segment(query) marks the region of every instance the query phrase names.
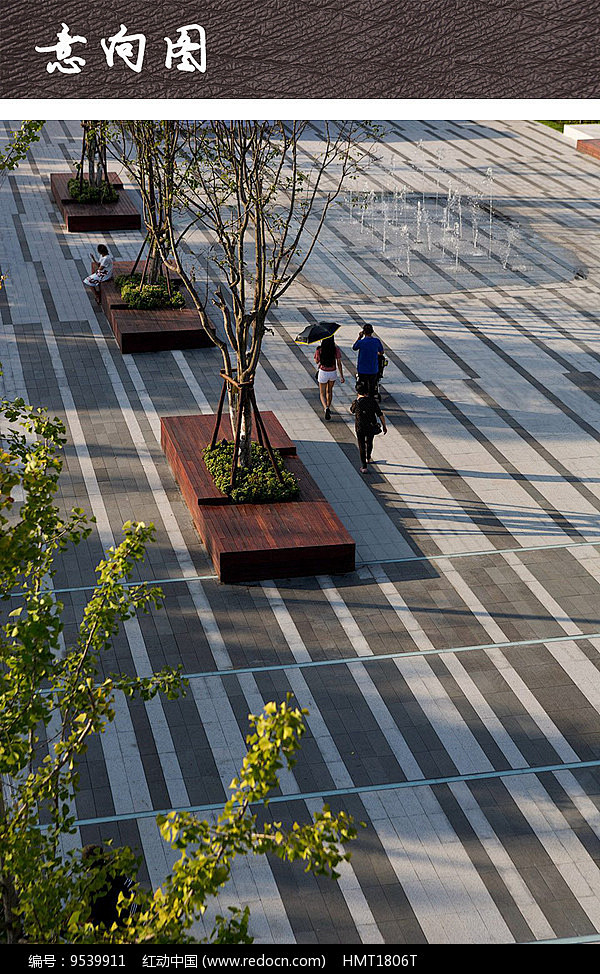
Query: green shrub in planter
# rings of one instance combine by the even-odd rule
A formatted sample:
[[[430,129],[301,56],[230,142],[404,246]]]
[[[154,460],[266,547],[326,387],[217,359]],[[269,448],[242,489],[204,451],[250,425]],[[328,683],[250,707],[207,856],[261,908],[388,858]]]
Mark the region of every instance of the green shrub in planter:
[[[68,185],[69,198],[76,202],[91,204],[100,204],[113,203],[117,201],[119,197],[117,190],[109,183],[103,181],[99,186],[91,185],[88,180],[83,180],[83,185],[81,188],[79,179],[76,177],[69,180]]]
[[[115,284],[119,289],[124,302],[128,308],[140,310],[158,310],[168,308],[181,308],[185,306],[184,296],[171,285],[171,295],[167,288],[167,280],[161,276],[156,284],[141,284],[141,275],[135,274],[133,275],[120,275],[115,278]]]
[[[202,455],[207,468],[212,476],[218,489],[229,495],[235,503],[272,503],[298,499],[300,491],[297,479],[294,474],[287,470],[278,451],[274,451],[278,467],[282,474],[284,480],[280,483],[272,466],[267,449],[255,443],[251,443],[251,466],[247,469],[238,467],[236,474],[236,485],[230,493],[230,482],[234,448],[234,443],[223,440],[212,449],[205,448]]]

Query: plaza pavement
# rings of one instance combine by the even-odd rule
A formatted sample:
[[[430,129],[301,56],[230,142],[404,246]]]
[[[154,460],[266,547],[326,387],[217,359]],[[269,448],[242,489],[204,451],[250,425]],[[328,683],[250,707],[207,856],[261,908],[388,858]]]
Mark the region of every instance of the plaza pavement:
[[[215,908],[248,902],[257,943],[463,944],[577,942],[600,939],[600,474],[600,400],[598,163],[576,153],[559,135],[533,122],[398,122],[390,124],[364,184],[378,191],[404,184],[414,193],[440,193],[440,174],[467,196],[492,168],[493,206],[520,224],[521,271],[494,282],[472,264],[455,275],[442,260],[401,275],[373,239],[369,245],[343,213],[328,221],[320,247],[299,282],[275,311],[257,383],[258,401],[278,414],[310,471],[358,543],[355,573],[224,587],[217,582],[159,446],[159,416],[215,409],[220,354],[211,350],[121,356],[105,320],[81,284],[98,237],[64,233],[49,193],[49,173],[79,158],[79,123],[52,121],[27,160],[4,182],[0,213],[0,268],[8,277],[0,298],[4,393],[44,405],[64,419],[69,434],[60,502],[83,507],[97,519],[90,541],[70,551],[54,582],[65,604],[67,638],[82,610],[102,549],[116,541],[126,518],[154,521],[158,532],[141,574],[163,584],[164,609],[126,623],[105,666],[145,675],[168,664],[182,664],[191,686],[182,701],[119,702],[115,724],[89,748],[76,801],[79,843],[111,839],[133,845],[143,856],[142,881],[159,883],[171,861],[154,822],[155,810],[195,808],[205,817],[221,805],[244,752],[248,714],[291,691],[310,712],[298,764],[282,781],[269,815],[291,823],[327,802],[365,822],[338,883],[313,878],[276,860],[255,859],[237,862],[232,883]],[[391,432],[375,441],[379,462],[368,477],[361,477],[350,415],[352,384],[336,385],[333,422],[322,423],[310,349],[295,346],[292,339],[310,319],[337,319],[347,375],[353,366],[351,347],[362,321],[371,321],[389,353],[383,404]],[[141,238],[134,232],[104,236],[115,257],[135,257]]]

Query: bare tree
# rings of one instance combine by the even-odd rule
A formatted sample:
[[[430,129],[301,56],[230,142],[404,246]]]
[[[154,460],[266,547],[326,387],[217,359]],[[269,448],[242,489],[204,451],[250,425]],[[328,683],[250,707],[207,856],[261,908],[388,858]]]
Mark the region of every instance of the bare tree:
[[[210,234],[222,283],[214,290],[213,301],[221,313],[225,339],[215,339],[223,355],[223,373],[237,380],[238,386],[229,383],[229,405],[234,430],[241,411],[239,462],[243,467],[249,463],[252,416],[250,396],[259,361],[268,313],[300,275],[314,249],[328,213],[347,179],[356,173],[365,156],[372,127],[360,122],[324,122],[316,133],[308,121],[213,121],[189,126],[185,146],[190,174],[183,184],[183,200],[192,218],[191,228],[199,223]],[[181,260],[181,242],[188,234],[170,240],[174,262],[202,317],[206,315],[206,305],[197,294]]]
[[[147,283],[154,284],[167,266],[163,266],[163,255],[170,252],[171,227],[173,220],[174,208],[178,205],[176,193],[185,174],[185,166],[180,155],[182,138],[180,122],[176,121],[135,120],[118,122],[110,129],[110,152],[118,158],[139,188],[143,205],[143,217],[146,230],[146,236],[134,265],[135,270],[146,247],[147,251],[143,264],[141,284]]]
[[[351,121],[313,123],[306,121],[206,121],[202,122],[123,123],[123,132],[135,151],[131,156],[146,207],[151,194],[145,178],[151,175],[166,200],[159,224],[146,218],[149,237],[164,263],[180,276],[194,303],[204,328],[222,353],[223,373],[228,382],[229,404],[232,427],[239,430],[239,465],[249,466],[252,425],[253,384],[267,327],[267,314],[298,278],[314,250],[326,218],[346,181],[357,173],[369,155],[371,140],[379,131],[372,123]],[[211,295],[207,276],[206,294],[199,294],[192,265],[197,266],[211,260],[217,267],[218,282]],[[221,313],[222,333],[215,333],[207,308],[210,299]],[[200,251],[191,231],[203,230],[203,247]],[[177,209],[184,215],[174,220]],[[183,259],[186,250],[192,259]]]

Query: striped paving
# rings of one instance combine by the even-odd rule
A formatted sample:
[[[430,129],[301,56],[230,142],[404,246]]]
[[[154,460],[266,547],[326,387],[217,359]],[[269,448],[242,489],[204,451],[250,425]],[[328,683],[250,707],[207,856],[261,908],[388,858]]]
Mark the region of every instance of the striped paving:
[[[325,800],[365,823],[337,884],[309,876],[276,860],[258,859],[236,865],[231,890],[219,898],[212,915],[233,902],[249,903],[257,943],[555,943],[600,941],[600,485],[596,462],[600,425],[600,344],[596,336],[598,239],[593,222],[598,164],[576,154],[557,134],[531,122],[391,122],[363,179],[370,191],[437,195],[493,185],[493,206],[520,224],[514,260],[531,268],[508,276],[470,256],[468,274],[457,277],[450,255],[413,263],[413,279],[398,274],[379,244],[352,243],[347,215],[336,213],[301,281],[275,311],[256,388],[263,405],[274,410],[297,443],[300,456],[357,541],[357,572],[232,587],[218,584],[159,447],[160,415],[213,410],[219,391],[219,354],[211,350],[121,356],[108,327],[80,285],[95,238],[63,232],[49,195],[49,173],[78,157],[78,123],[51,122],[28,160],[2,186],[0,266],[9,279],[0,299],[4,391],[44,405],[65,420],[69,438],[60,503],[82,506],[97,518],[93,536],[69,554],[54,581],[64,603],[67,641],[80,616],[95,564],[129,517],[155,522],[158,536],[140,573],[164,588],[164,608],[127,623],[104,662],[105,669],[146,675],[166,665],[181,665],[191,681],[188,695],[177,701],[119,701],[115,723],[90,749],[75,799],[81,843],[111,838],[133,845],[143,857],[141,881],[158,884],[173,859],[154,826],[154,812],[179,807],[214,816],[243,757],[248,714],[289,693],[310,711],[299,759],[264,814],[286,822],[304,819]],[[352,375],[352,344],[363,321],[371,321],[389,350],[383,404],[391,431],[376,441],[377,466],[361,478],[350,414],[352,384],[336,385],[333,423],[322,423],[311,351],[292,342],[308,320],[326,315],[337,319],[347,375]],[[133,258],[140,236],[115,233],[106,239],[116,257]],[[192,245],[205,248],[208,240],[197,230]],[[317,121],[305,151],[318,145]]]

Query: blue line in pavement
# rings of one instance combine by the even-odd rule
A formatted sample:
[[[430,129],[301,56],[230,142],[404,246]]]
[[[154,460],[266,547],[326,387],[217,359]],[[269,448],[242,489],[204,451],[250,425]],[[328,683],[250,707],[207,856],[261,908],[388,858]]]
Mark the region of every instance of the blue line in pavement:
[[[131,587],[141,585],[145,585],[149,586],[176,583],[191,582],[214,579],[218,578],[217,574],[208,574],[204,575],[173,577],[161,579],[143,579],[136,581],[123,582],[123,587]],[[86,586],[63,588],[58,589],[52,588],[46,590],[52,594],[64,594],[87,591],[94,591],[98,585],[86,585]],[[22,592],[10,593],[10,598],[21,597],[24,593]]]
[[[522,553],[534,551],[557,550],[593,546],[600,546],[600,541],[577,542],[561,544],[529,546],[499,549],[490,549],[424,556],[414,556],[356,562],[356,569],[378,565],[429,562],[495,555],[500,555],[508,553]],[[141,584],[152,585],[159,585],[183,582],[189,582],[218,579],[217,573],[192,576],[172,577],[161,579],[146,579],[124,583],[127,587]],[[47,590],[57,594],[65,594],[74,592],[91,591],[95,590],[95,585]],[[10,593],[9,598],[21,597],[22,592]]]
[[[218,577],[215,573],[203,575],[175,577],[160,579],[144,579],[137,581],[125,582],[123,587],[131,587],[144,584],[149,586],[167,584],[181,582],[190,582],[214,579]],[[51,591],[55,593],[68,593],[73,592],[95,590],[96,586],[83,586],[76,588],[52,589]]]
[[[504,649],[600,638],[600,631],[573,635],[566,635],[517,641],[512,641],[423,650],[415,650],[368,655],[358,655],[333,659],[261,665],[181,674],[187,679],[201,679],[213,677],[235,676],[244,674],[324,667],[357,663],[371,663],[386,660],[465,653],[481,650]]]
[[[600,942],[600,933],[589,935],[585,935],[568,938],[560,938],[547,940],[529,941],[517,945],[544,944],[575,944],[598,943]]]
[[[591,639],[600,639],[600,631],[573,635],[565,635],[535,639],[463,646],[438,649],[408,651],[382,654],[360,655],[335,659],[317,660],[271,664],[186,673],[181,674],[182,678],[188,680],[235,676],[247,674],[316,668],[357,663],[367,664],[387,660],[465,653],[480,650],[505,649]],[[49,689],[41,691],[42,695],[49,695],[55,691]]]
[[[591,761],[569,762],[561,764],[482,772],[478,772],[435,778],[414,779],[396,782],[358,786],[338,789],[327,789],[306,793],[280,795],[268,798],[269,804],[297,801],[320,800],[345,796],[377,793],[414,787],[443,785],[474,781],[481,781],[532,774],[552,773],[600,767],[600,758]],[[172,811],[192,813],[217,811],[223,809],[223,802],[167,809],[141,811],[103,817],[77,820],[74,824],[79,827],[122,821],[151,818],[161,814],[165,815]]]
[[[498,549],[490,549],[426,556],[414,556],[401,558],[382,559],[355,563],[357,568],[384,564],[388,564],[429,561],[433,562],[441,560],[486,556],[495,554],[500,555],[508,553],[515,553],[574,548],[600,545],[600,541],[576,542],[559,544],[526,546]]]

